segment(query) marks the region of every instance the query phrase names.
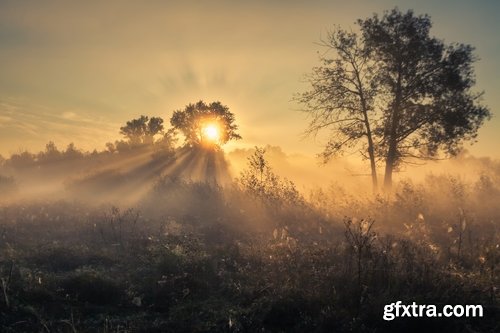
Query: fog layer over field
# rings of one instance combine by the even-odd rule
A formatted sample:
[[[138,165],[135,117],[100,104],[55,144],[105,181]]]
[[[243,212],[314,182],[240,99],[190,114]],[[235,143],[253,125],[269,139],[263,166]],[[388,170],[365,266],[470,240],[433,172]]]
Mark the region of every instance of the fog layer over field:
[[[417,165],[403,165],[397,176],[397,184],[393,193],[372,192],[367,166],[353,159],[345,158],[335,159],[324,165],[315,157],[296,154],[288,154],[279,147],[271,146],[255,149],[239,149],[226,153],[222,150],[212,150],[201,147],[181,147],[142,146],[130,150],[83,153],[72,145],[61,151],[52,143],[48,143],[46,151],[35,154],[27,152],[15,154],[2,161],[0,172],[1,200],[6,204],[68,200],[100,206],[134,207],[154,200],[158,204],[150,209],[156,210],[171,206],[181,207],[193,201],[185,194],[177,199],[172,193],[168,202],[158,201],[157,189],[166,184],[197,184],[216,189],[229,200],[237,193],[246,195],[248,200],[267,201],[264,195],[287,195],[291,193],[310,208],[341,220],[344,216],[357,217],[378,217],[377,222],[378,227],[389,225],[397,229],[421,215],[428,216],[428,210],[437,210],[454,218],[459,210],[465,210],[472,216],[480,216],[485,212],[494,210],[500,187],[500,162],[487,158],[477,158],[464,153],[453,159]],[[382,202],[389,206],[403,200],[407,206],[398,208],[397,216],[381,216],[381,210],[372,210],[372,206]],[[257,154],[262,165],[251,165]],[[475,219],[477,223],[489,223],[492,219],[483,217],[487,220]]]
[[[403,169],[391,194],[373,193],[365,167],[347,160],[334,160],[322,167],[313,157],[288,154],[276,146],[226,152],[204,148],[145,146],[128,150],[82,153],[72,146],[61,152],[51,143],[44,152],[33,154],[26,152],[12,156],[2,163],[0,214],[0,274],[4,282],[1,325],[8,332],[46,330],[126,330],[205,332],[231,329],[304,331],[315,325],[319,331],[350,331],[370,332],[381,327],[388,331],[400,331],[408,321],[383,322],[380,310],[398,298],[410,302],[425,294],[425,303],[450,304],[482,304],[489,315],[481,321],[461,320],[435,322],[421,319],[414,328],[420,330],[441,327],[445,330],[459,331],[465,324],[476,329],[494,330],[497,315],[499,242],[500,162],[461,154],[457,159]]]

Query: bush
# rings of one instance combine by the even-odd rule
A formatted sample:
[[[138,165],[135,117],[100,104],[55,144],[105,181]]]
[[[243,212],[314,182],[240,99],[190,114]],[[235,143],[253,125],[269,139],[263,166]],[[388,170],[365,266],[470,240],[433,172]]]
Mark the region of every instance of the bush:
[[[115,280],[107,277],[102,276],[98,273],[93,271],[83,271],[81,272],[76,272],[63,279],[60,284],[65,293],[71,298],[80,302],[87,302],[98,305],[107,305],[120,303],[124,297],[124,286]]]

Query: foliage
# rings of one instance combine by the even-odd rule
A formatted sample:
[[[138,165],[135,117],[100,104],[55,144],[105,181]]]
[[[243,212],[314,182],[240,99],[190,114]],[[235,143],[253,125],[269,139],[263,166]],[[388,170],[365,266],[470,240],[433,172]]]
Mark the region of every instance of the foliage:
[[[475,138],[479,127],[489,116],[489,110],[480,104],[478,99],[481,95],[470,91],[475,83],[472,63],[476,60],[471,46],[462,44],[446,44],[436,38],[430,37],[431,20],[427,15],[415,16],[412,11],[404,13],[394,9],[380,17],[376,15],[371,18],[358,21],[368,48],[373,52],[373,56],[377,61],[378,83],[387,102],[383,108],[384,112],[382,119],[383,127],[381,148],[386,159],[386,185],[390,185],[392,168],[408,157],[426,158],[435,156],[440,149],[452,155],[459,151],[463,142]]]
[[[35,163],[35,155],[27,151],[23,151],[23,152],[12,154],[5,162],[5,166],[14,168],[15,169],[24,169],[30,167],[32,167]]]
[[[70,160],[77,159],[79,159],[83,157],[83,152],[76,147],[74,143],[70,143],[67,147],[63,154],[64,157]]]
[[[313,119],[309,128],[313,133],[322,128],[332,129],[332,134],[324,153],[328,158],[331,154],[353,149],[363,152],[375,151],[370,157],[373,176],[377,157],[385,162],[384,186],[389,190],[392,185],[392,173],[404,162],[410,162],[415,159],[437,158],[442,151],[448,156],[458,154],[464,142],[474,140],[480,127],[490,116],[488,108],[482,105],[480,99],[482,94],[472,91],[475,84],[473,64],[477,59],[473,53],[473,46],[461,44],[448,44],[430,35],[431,21],[428,15],[414,15],[413,11],[401,12],[397,8],[378,16],[358,20],[362,38],[353,33],[337,30],[329,34],[329,40],[325,45],[337,53],[334,59],[322,58],[323,66],[314,69],[310,80],[312,90],[303,94],[299,101],[305,104]],[[367,138],[367,147],[358,148],[362,138]]]
[[[201,145],[204,139],[203,128],[206,124],[215,124],[220,132],[218,140],[220,145],[227,143],[230,140],[237,140],[242,138],[237,132],[238,127],[235,123],[235,117],[233,113],[229,111],[229,108],[217,101],[207,104],[201,100],[195,104],[189,104],[182,110],[178,110],[174,112],[170,120],[171,125],[176,129],[180,130],[185,137],[186,145],[193,146]]]
[[[303,198],[296,188],[294,183],[286,179],[281,179],[272,169],[265,157],[265,148],[255,147],[255,151],[248,159],[247,169],[241,172],[238,182],[242,189],[251,195],[261,200],[266,204],[270,205],[274,209],[283,204],[292,205],[299,205],[303,202]]]
[[[357,264],[357,273],[358,287],[361,291],[363,260],[369,253],[377,236],[375,232],[372,229],[375,220],[355,219],[350,219],[348,218],[344,220],[345,230],[345,238],[355,256]]]
[[[49,141],[46,145],[46,148],[44,152],[42,152],[38,153],[37,158],[37,162],[42,163],[48,163],[57,162],[57,161],[62,159],[62,154],[58,149],[53,141]]]
[[[347,218],[344,225],[345,239],[340,229],[326,237],[313,229],[310,221],[304,221],[301,232],[297,230],[291,234],[297,241],[292,245],[287,239],[273,239],[269,234],[239,229],[241,218],[229,219],[228,210],[219,210],[217,214],[196,223],[182,212],[178,215],[156,217],[147,210],[140,212],[134,231],[122,233],[123,247],[116,245],[110,218],[116,226],[127,210],[93,208],[75,203],[55,202],[4,207],[0,211],[1,238],[0,247],[0,278],[5,282],[0,301],[0,329],[4,332],[56,331],[166,331],[189,332],[224,331],[322,332],[341,331],[373,332],[378,331],[396,332],[412,326],[417,331],[494,331],[497,325],[498,305],[499,253],[495,241],[480,240],[476,258],[461,257],[462,264],[458,266],[453,256],[437,256],[433,250],[402,235],[387,235],[373,229],[373,220]],[[409,304],[413,301],[423,304],[483,304],[488,315],[478,321],[470,318],[460,318],[436,321],[401,318],[392,322],[383,322],[381,314],[383,306],[397,299]],[[102,239],[99,224],[110,226],[105,233],[113,237]],[[445,249],[447,243],[437,243],[438,247]]]
[[[152,158],[158,160],[166,160],[173,159],[175,154],[175,150],[176,144],[178,140],[176,136],[177,134],[175,129],[171,128],[164,133],[162,137],[155,142],[154,146],[154,150]]]
[[[123,136],[129,140],[130,144],[134,146],[144,144],[152,144],[156,135],[163,133],[164,126],[163,125],[163,119],[159,117],[150,117],[142,115],[139,118],[127,121],[126,125],[120,128],[120,132]]]

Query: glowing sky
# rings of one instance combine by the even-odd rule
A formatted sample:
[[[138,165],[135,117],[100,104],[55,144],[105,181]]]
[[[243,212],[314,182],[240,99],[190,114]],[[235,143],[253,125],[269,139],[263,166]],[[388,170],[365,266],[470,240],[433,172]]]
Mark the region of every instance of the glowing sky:
[[[322,49],[315,44],[328,29],[336,25],[348,28],[355,20],[397,6],[403,10],[413,8],[417,14],[428,13],[434,22],[433,34],[447,42],[461,42],[473,44],[481,60],[476,66],[478,89],[486,91],[484,100],[495,116],[480,132],[479,142],[469,149],[473,154],[500,157],[496,146],[500,139],[500,120],[496,116],[500,103],[499,89],[500,39],[499,1],[432,0],[414,1],[369,0],[351,1],[179,1],[175,4],[171,1],[0,1],[0,154],[7,155],[23,149],[40,150],[51,139],[61,148],[71,142],[84,149],[103,149],[105,143],[119,138],[119,127],[127,121],[142,114],[163,117],[167,123],[172,111],[201,99],[210,102],[218,99],[235,113],[244,139],[232,147],[245,147],[270,143],[291,152],[319,153],[321,142],[300,139],[306,125],[305,116],[291,100],[294,94],[308,88],[301,80],[318,63],[317,52]]]

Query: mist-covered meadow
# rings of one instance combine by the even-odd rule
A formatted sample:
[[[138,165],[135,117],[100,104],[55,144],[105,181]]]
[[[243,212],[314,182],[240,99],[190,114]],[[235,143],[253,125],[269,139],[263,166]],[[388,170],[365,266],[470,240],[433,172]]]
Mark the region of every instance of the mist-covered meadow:
[[[64,2],[48,0],[43,2],[0,2],[0,310],[0,332],[90,332],[109,333],[164,332],[500,332],[500,180],[498,96],[498,4],[487,0],[470,3],[397,0],[400,6],[385,9],[388,1],[236,1]]]
[[[35,154],[25,152],[11,156],[2,162],[0,228],[2,298],[0,324],[4,332],[103,332],[310,331],[357,331],[398,330],[410,324],[414,331],[439,328],[450,331],[496,331],[498,324],[500,233],[498,228],[500,193],[500,165],[497,161],[463,156],[449,163],[466,163],[473,170],[429,173],[414,180],[402,177],[396,182],[393,194],[373,194],[366,177],[351,177],[352,184],[346,183],[346,174],[307,189],[282,175],[305,167],[274,147],[255,148],[233,155],[234,164],[222,150],[209,151],[198,148],[147,145],[120,151],[81,152],[73,145],[62,151],[50,142],[45,151]],[[382,321],[383,305],[396,301],[438,304],[482,304],[487,315],[483,318],[455,318],[446,320],[409,318],[391,322]],[[289,171],[273,167],[277,165],[289,165]]]

